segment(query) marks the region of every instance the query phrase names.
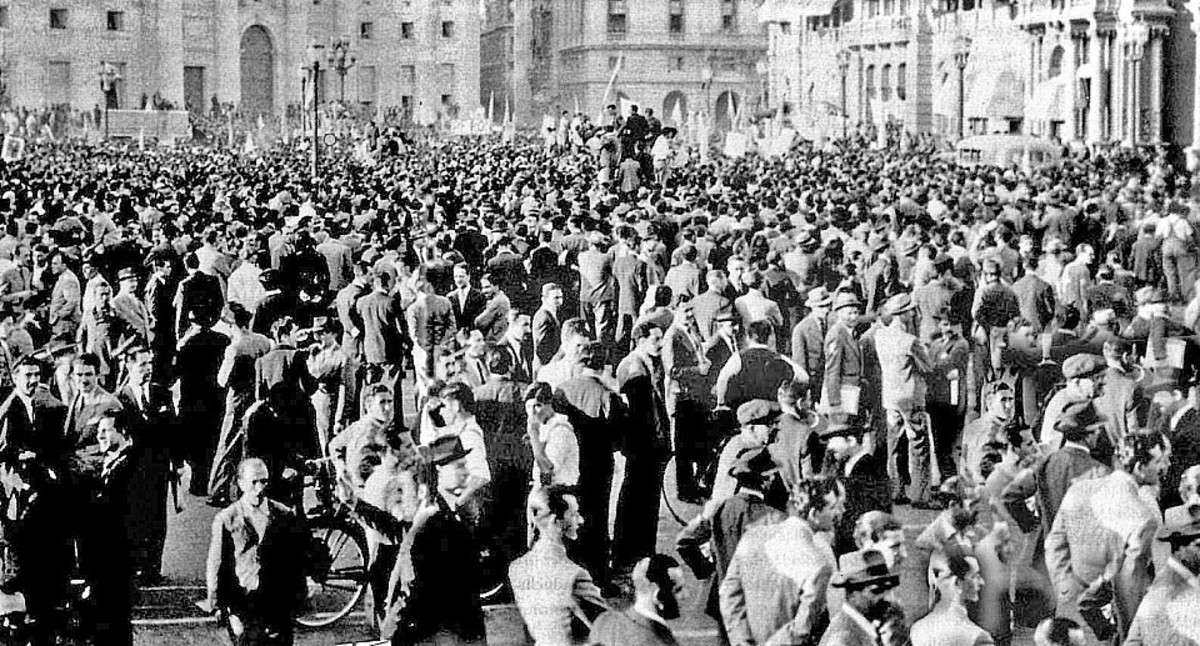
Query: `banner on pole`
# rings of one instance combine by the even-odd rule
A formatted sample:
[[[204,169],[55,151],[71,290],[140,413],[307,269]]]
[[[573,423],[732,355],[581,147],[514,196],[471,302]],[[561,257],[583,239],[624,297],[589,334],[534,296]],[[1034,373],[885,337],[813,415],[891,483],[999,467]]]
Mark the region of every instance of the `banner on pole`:
[[[12,135],[7,135],[4,139],[2,149],[0,149],[0,159],[6,162],[13,162],[23,159],[26,144],[25,139]]]

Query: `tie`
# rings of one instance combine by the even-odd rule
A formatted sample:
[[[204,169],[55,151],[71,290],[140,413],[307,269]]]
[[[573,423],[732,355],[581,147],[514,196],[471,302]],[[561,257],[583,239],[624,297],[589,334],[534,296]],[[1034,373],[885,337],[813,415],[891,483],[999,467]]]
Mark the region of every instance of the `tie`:
[[[476,358],[475,361],[476,368],[479,375],[481,381],[486,380],[487,376],[487,372],[484,364],[482,360]]]

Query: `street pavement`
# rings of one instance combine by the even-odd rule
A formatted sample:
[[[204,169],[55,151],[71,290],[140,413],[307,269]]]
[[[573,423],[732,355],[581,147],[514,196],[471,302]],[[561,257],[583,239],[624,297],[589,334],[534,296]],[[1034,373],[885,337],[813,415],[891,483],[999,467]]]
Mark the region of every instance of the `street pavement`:
[[[185,496],[183,512],[170,519],[164,567],[165,585],[142,589],[135,613],[135,643],[139,646],[206,646],[226,643],[223,631],[193,605],[204,597],[204,571],[212,520],[217,510],[208,507],[203,499]],[[715,622],[703,613],[702,583],[692,578],[689,571],[682,608],[684,616],[671,623],[679,642],[686,646],[714,646],[717,642]],[[296,643],[305,646],[325,646],[339,644],[374,643],[361,605],[356,611],[333,626],[324,629],[298,632]],[[486,608],[489,646],[514,646],[528,644],[521,619],[513,605],[501,605]],[[902,585],[895,593],[895,599],[906,606],[911,616],[925,599],[924,574],[911,558],[902,572]],[[658,529],[658,547],[661,552],[674,554],[674,539],[682,526],[664,504],[661,508]],[[902,507],[896,512],[911,542],[935,517],[935,513]],[[670,506],[685,521],[700,512],[699,507],[675,500],[672,494]],[[1032,640],[1029,631],[1020,631],[1014,637],[1013,646],[1031,646]],[[669,467],[664,485],[669,494],[675,493],[673,471]]]

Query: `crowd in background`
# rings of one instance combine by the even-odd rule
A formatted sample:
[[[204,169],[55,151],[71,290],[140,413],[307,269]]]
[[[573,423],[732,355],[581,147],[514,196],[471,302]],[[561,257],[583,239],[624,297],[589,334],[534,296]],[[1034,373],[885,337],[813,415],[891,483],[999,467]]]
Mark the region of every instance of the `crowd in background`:
[[[86,621],[97,643],[130,643],[133,584],[160,580],[163,543],[177,486],[221,509],[213,524],[206,601],[233,617],[243,643],[292,643],[291,616],[303,603],[305,461],[328,458],[369,537],[373,613],[394,643],[485,643],[481,596],[514,599],[534,643],[670,644],[686,567],[706,584],[702,602],[728,644],[1009,644],[1017,632],[1036,629],[1038,644],[1192,644],[1200,598],[1200,410],[1196,405],[1197,257],[1200,229],[1192,177],[1151,150],[1083,154],[1044,168],[961,167],[925,146],[870,147],[867,132],[820,149],[801,143],[782,156],[702,157],[650,114],[620,117],[612,106],[596,124],[565,114],[543,139],[401,137],[396,129],[357,122],[370,154],[332,145],[314,179],[295,142],[248,152],[223,145],[147,149],[115,143],[42,142],[0,169],[0,386],[0,469],[4,563],[0,600],[21,598],[40,643],[53,643],[72,576],[81,575],[97,600]],[[663,499],[687,522],[674,547],[657,543]],[[898,517],[930,510],[937,518],[910,542]],[[904,563],[917,560],[921,594],[897,598]]]

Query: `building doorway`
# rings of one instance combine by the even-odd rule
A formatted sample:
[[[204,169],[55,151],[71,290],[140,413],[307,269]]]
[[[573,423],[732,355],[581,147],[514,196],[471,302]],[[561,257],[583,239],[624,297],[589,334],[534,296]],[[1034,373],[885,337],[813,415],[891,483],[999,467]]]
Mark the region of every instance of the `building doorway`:
[[[253,25],[246,30],[242,36],[240,49],[241,99],[239,110],[245,115],[271,114],[273,110],[273,46],[267,30],[262,25]]]
[[[184,89],[184,100],[186,109],[192,112],[199,113],[204,112],[206,107],[204,87],[204,68],[195,66],[185,66],[183,79]]]

